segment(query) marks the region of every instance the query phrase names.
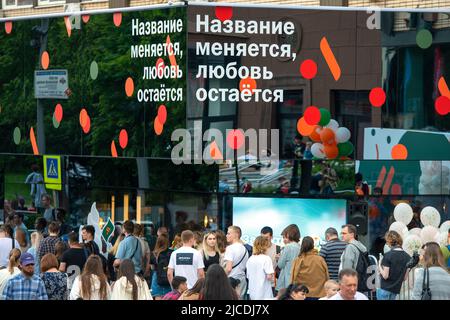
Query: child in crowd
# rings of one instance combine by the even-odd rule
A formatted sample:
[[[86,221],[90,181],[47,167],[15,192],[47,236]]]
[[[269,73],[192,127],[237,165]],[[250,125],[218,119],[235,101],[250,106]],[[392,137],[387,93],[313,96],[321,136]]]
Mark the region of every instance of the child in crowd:
[[[172,281],[172,285],[173,291],[170,292],[165,295],[162,299],[163,300],[178,300],[183,293],[187,290],[187,279],[184,277],[179,276],[175,276]]]
[[[327,300],[333,296],[338,292],[339,288],[339,284],[334,280],[329,280],[325,282],[324,287],[326,294],[326,296],[319,299],[320,300]]]

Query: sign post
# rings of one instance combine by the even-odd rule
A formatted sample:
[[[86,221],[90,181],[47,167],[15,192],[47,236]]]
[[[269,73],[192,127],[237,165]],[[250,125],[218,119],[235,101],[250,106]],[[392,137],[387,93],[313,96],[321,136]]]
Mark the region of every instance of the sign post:
[[[62,184],[61,161],[61,156],[56,156],[44,155],[43,159],[44,161],[44,180],[46,188],[61,191],[62,189]]]

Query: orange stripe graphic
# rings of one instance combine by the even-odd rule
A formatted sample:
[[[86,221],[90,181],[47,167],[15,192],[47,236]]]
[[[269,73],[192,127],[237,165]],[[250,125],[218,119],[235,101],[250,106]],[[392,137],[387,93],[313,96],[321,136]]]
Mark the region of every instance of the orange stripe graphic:
[[[445,96],[450,99],[450,91],[444,78],[445,77],[441,77],[439,80],[438,84],[438,88],[441,95],[444,96]]]
[[[168,50],[169,55],[169,59],[172,66],[177,66],[177,62],[174,54],[173,53],[173,48],[172,46],[172,50]],[[167,36],[166,40],[166,44],[168,45],[171,44],[170,36]]]
[[[336,59],[326,38],[327,37],[323,37],[320,42],[320,48],[326,62],[335,80],[338,81],[341,75],[341,70],[339,65]]]
[[[34,155],[39,155],[39,151],[38,148],[34,131],[33,127],[31,127],[30,132],[30,139],[32,146]]]

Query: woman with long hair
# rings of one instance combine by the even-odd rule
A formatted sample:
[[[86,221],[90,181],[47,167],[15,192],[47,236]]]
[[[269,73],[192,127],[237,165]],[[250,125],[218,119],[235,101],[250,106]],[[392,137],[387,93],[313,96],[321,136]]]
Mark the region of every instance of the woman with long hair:
[[[306,286],[299,284],[291,284],[286,288],[280,290],[277,300],[305,300],[306,298],[306,294],[310,293],[309,292],[308,288]]]
[[[59,264],[57,257],[53,253],[48,253],[43,256],[40,263],[42,272],[40,276],[44,283],[47,292],[48,300],[67,300],[68,296],[68,277],[66,273],[61,272],[58,270]]]
[[[158,237],[156,242],[155,247],[151,256],[151,263],[153,267],[153,273],[151,287],[152,294],[155,300],[159,300],[163,297],[168,293],[172,291],[170,284],[167,277],[167,270],[170,259],[171,253],[173,252],[169,247],[169,240],[168,235],[163,233]]]
[[[430,242],[424,245],[421,254],[421,263],[424,268],[416,268],[414,286],[412,296],[412,300],[421,300],[423,289],[427,289],[427,283],[431,296],[431,300],[450,300],[450,276],[444,264],[444,258],[438,243]]]
[[[20,268],[19,270],[21,251],[17,248],[11,250],[9,256],[8,267],[0,270],[0,297],[1,297],[5,287],[9,279],[10,279],[21,273]]]
[[[218,246],[215,232],[209,232],[205,234],[203,238],[203,242],[201,251],[203,258],[205,268],[204,269],[206,273],[208,269],[212,264],[220,264],[221,254],[218,247]]]
[[[80,298],[83,300],[109,300],[111,293],[111,289],[106,276],[103,270],[102,262],[99,256],[95,255],[90,255],[85,264],[82,274],[75,278],[70,295],[70,300],[79,300]]]
[[[326,294],[324,287],[325,282],[329,279],[328,267],[323,257],[319,256],[317,251],[314,247],[314,241],[311,237],[307,236],[303,238],[301,246],[301,253],[294,261],[292,265],[290,283],[295,284],[304,284],[309,290],[308,299],[318,299]]]
[[[203,290],[201,297],[202,300],[238,300],[239,298],[236,292],[232,287],[228,278],[224,270],[221,266],[217,264],[212,264],[209,268],[205,278],[205,282]]]
[[[109,250],[107,260],[107,265],[109,276],[109,280],[114,281],[116,280],[116,270],[114,266],[115,257],[117,253],[119,245],[121,242],[125,237],[125,236],[122,232],[117,238],[113,247]]]
[[[204,288],[205,278],[199,278],[192,288],[183,292],[179,299],[177,300],[200,300],[200,296],[203,289]]]
[[[137,275],[136,275],[134,266],[133,262],[129,259],[123,259],[120,264],[117,277],[119,279],[112,285],[112,291],[111,300],[153,300],[149,289],[147,284],[145,280]]]

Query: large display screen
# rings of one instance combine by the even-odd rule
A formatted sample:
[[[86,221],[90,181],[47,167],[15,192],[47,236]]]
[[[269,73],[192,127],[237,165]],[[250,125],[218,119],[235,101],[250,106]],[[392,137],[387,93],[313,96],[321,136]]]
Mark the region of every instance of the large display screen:
[[[285,227],[291,224],[297,224],[300,230],[301,236],[312,236],[315,240],[315,244],[318,245],[324,241],[324,236],[325,230],[329,227],[334,227],[339,231],[342,225],[346,223],[346,200],[338,199],[309,199],[275,198],[235,197],[233,200],[233,225],[239,226],[242,230],[242,240],[252,245],[255,238],[260,235],[261,229],[266,226],[270,226],[273,230],[273,242],[280,245],[284,245],[282,240],[281,233]]]

